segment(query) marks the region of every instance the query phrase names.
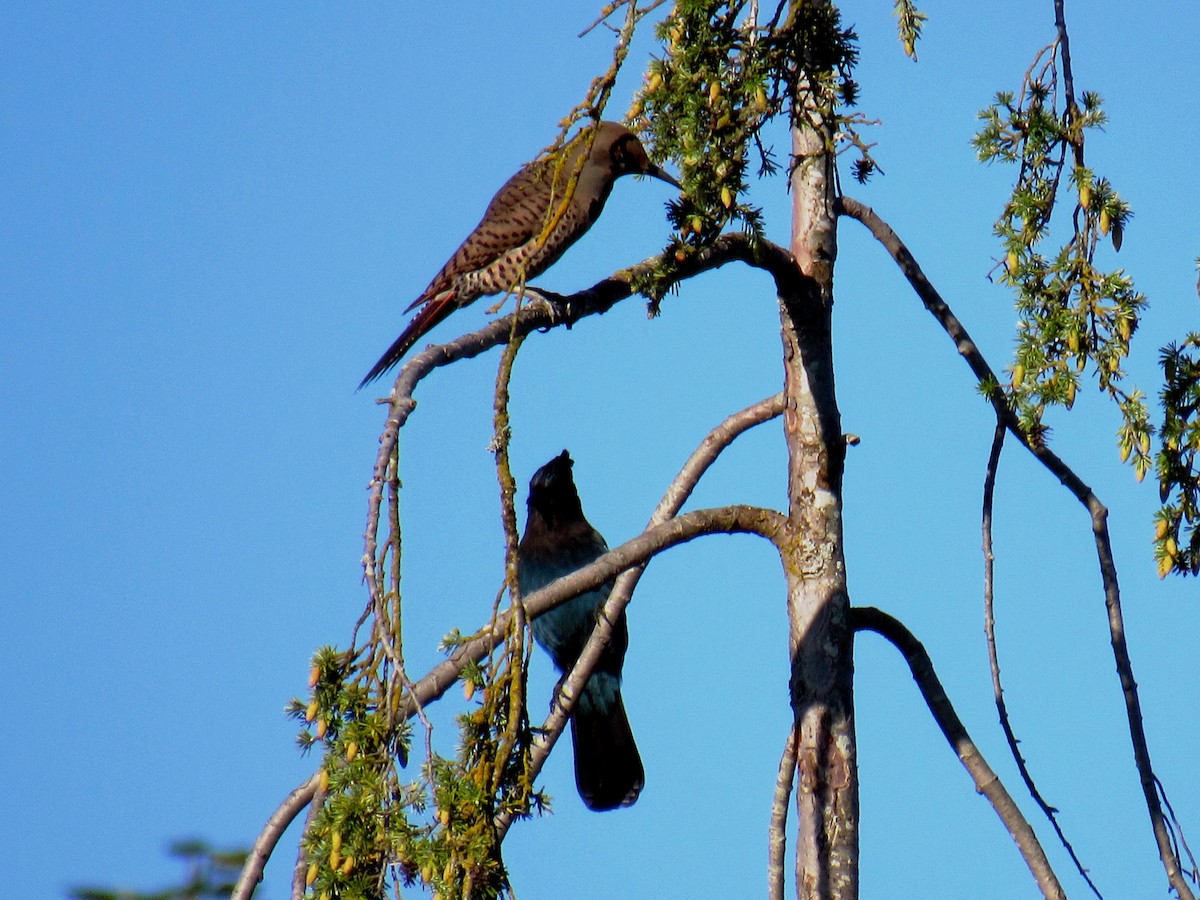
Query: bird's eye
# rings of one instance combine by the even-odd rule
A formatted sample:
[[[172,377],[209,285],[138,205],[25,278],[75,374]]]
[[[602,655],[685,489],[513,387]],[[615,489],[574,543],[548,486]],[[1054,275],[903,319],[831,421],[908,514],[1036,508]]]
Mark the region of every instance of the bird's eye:
[[[627,136],[616,143],[613,147],[612,154],[614,165],[619,169],[626,169],[634,167],[634,157],[632,150],[631,137]]]

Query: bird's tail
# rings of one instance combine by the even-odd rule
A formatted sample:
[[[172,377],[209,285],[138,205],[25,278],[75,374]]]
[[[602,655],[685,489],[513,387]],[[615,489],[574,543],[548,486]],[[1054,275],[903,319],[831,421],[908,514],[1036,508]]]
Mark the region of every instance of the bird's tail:
[[[457,307],[455,300],[457,295],[455,291],[449,290],[436,295],[424,304],[395,341],[373,367],[359,384],[359,390],[376,380],[396,365],[419,339],[443,320]]]
[[[577,788],[586,806],[596,812],[630,806],[636,801],[644,783],[644,770],[619,691],[613,702],[605,712],[588,703],[589,709],[576,708],[572,721],[572,737]]]

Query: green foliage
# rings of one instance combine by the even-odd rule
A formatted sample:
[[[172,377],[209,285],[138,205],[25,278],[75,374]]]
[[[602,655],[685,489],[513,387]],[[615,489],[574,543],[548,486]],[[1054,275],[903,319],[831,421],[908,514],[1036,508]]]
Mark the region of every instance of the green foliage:
[[[533,790],[528,758],[532,736],[525,707],[524,684],[528,650],[526,628],[515,620],[505,647],[483,666],[471,664],[464,668],[462,677],[464,696],[475,708],[459,716],[460,746],[455,761],[432,756],[425,769],[433,801],[432,815],[424,827],[412,830],[398,850],[403,863],[402,874],[407,884],[419,879],[442,897],[492,898],[505,895],[510,889],[493,821],[503,812],[518,818],[528,817],[531,805],[540,811],[546,808],[545,798]]]
[[[1106,122],[1099,95],[1086,93],[1080,106],[1060,86],[1057,42],[1038,54],[1017,94],[1002,92],[979,116],[984,124],[973,141],[981,161],[1017,164],[1019,171],[1013,191],[994,228],[1005,250],[998,279],[1013,288],[1018,316],[1016,350],[1009,393],[1026,432],[1034,441],[1044,440],[1048,431],[1042,419],[1049,406],[1073,407],[1083,373],[1091,366],[1100,388],[1116,402],[1123,418],[1118,435],[1123,458],[1131,460],[1140,481],[1150,466],[1149,427],[1142,393],[1123,387],[1123,367],[1145,300],[1122,269],[1105,271],[1096,264],[1097,251],[1108,240],[1117,251],[1132,213],[1107,179],[1097,176],[1084,162],[1085,133]],[[1058,246],[1053,246],[1052,217],[1065,193],[1073,210],[1069,227]]]
[[[329,646],[316,652],[310,677],[310,701],[292,700],[287,712],[306,723],[297,740],[305,752],[319,745],[324,748],[317,815],[306,833],[303,847],[309,861],[307,882],[314,897],[372,900],[383,895],[386,865],[393,855],[393,846],[410,831],[404,811],[413,804],[413,792],[399,782],[396,764],[407,758],[410,730],[403,720],[387,714],[388,705],[379,703],[367,676],[372,655],[343,653]]]
[[[290,701],[288,713],[305,723],[297,741],[304,750],[323,747],[317,812],[304,838],[309,896],[326,900],[380,900],[391,883],[428,883],[440,897],[495,898],[510,889],[493,823],[501,812],[520,818],[547,808],[547,798],[533,791],[528,759],[532,735],[525,712],[524,675],[528,649],[527,629],[514,621],[507,643],[486,664],[468,663],[462,674],[464,697],[474,708],[459,716],[460,746],[455,760],[442,759],[427,743],[427,757],[416,780],[401,777],[411,746],[411,729],[403,710],[406,694],[389,690],[391,659],[376,640],[357,652],[340,652],[328,646],[315,653],[310,679],[311,699]],[[465,639],[456,634],[447,638],[444,649],[449,653]]]
[[[916,61],[916,43],[920,39],[923,26],[927,18],[925,14],[920,12],[910,0],[895,0],[894,14],[897,20],[899,36],[907,56]]]
[[[168,852],[185,864],[187,872],[182,885],[157,891],[141,892],[122,889],[89,887],[72,889],[70,893],[71,900],[204,900],[229,897],[234,887],[237,877],[248,855],[247,851],[218,851],[202,840],[190,839],[173,842]]]
[[[1160,431],[1161,447],[1157,460],[1162,508],[1156,517],[1155,543],[1160,575],[1170,571],[1194,575],[1200,573],[1200,531],[1197,527],[1200,507],[1200,477],[1197,466],[1197,452],[1200,448],[1200,334],[1192,333],[1180,345],[1171,344],[1162,350],[1161,360],[1164,376],[1164,386],[1160,396],[1164,417]]]
[[[795,2],[782,22],[783,6],[765,27],[749,19],[746,0],[682,0],[657,28],[664,55],[652,61],[630,115],[658,160],[672,159],[678,167],[685,194],[668,208],[668,216],[675,231],[665,251],[663,263],[633,287],[651,300],[652,313],[687,258],[709,245],[728,226],[736,223],[754,236],[762,235],[762,218],[759,209],[744,201],[752,158],[760,176],[778,171],[773,150],[763,142],[763,126],[783,113],[795,122],[836,120],[840,137],[861,150],[855,173],[864,181],[875,169],[866,144],[859,140],[853,126],[862,119],[838,112],[855,104],[859,87],[850,75],[857,59],[856,34],[842,27],[836,8]],[[801,98],[801,88],[815,89]]]
[[[1200,444],[1200,334],[1160,351],[1165,383],[1160,395],[1163,417],[1157,455],[1143,393],[1123,387],[1123,365],[1146,301],[1122,269],[1104,270],[1095,261],[1106,242],[1119,252],[1133,213],[1109,181],[1084,164],[1085,133],[1106,124],[1100,95],[1085,92],[1078,105],[1060,82],[1060,45],[1057,41],[1038,53],[1017,94],[1002,91],[979,116],[983,124],[973,142],[981,161],[1017,164],[1019,177],[994,229],[1006,254],[998,267],[1000,281],[1013,287],[1018,314],[1017,345],[1008,392],[1029,437],[1038,442],[1047,436],[1043,416],[1052,405],[1072,408],[1083,373],[1090,367],[1101,390],[1116,402],[1122,420],[1116,435],[1121,461],[1130,463],[1139,482],[1153,467],[1158,477],[1162,506],[1155,519],[1155,551],[1159,574],[1200,574],[1200,533],[1197,528],[1200,482],[1197,454]],[[1062,244],[1050,250],[1052,217],[1063,194],[1070,198],[1071,223]]]

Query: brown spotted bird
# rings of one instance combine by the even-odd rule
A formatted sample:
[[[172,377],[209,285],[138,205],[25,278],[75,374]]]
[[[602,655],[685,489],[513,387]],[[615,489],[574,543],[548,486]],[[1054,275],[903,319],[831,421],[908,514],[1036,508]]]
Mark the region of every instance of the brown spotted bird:
[[[679,188],[679,183],[651,161],[636,135],[619,123],[604,121],[580,131],[556,153],[527,164],[504,185],[492,199],[478,225],[406,311],[421,307],[400,335],[361,382],[360,389],[392,368],[422,336],[453,312],[483,296],[514,290],[546,270],[597,221],[616,179],[625,175],[650,175]]]

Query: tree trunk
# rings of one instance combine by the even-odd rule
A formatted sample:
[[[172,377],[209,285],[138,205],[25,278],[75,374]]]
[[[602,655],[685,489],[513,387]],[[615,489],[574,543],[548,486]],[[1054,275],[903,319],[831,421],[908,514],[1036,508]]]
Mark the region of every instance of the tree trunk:
[[[793,151],[799,163],[792,174],[793,216],[792,252],[802,275],[795,289],[780,296],[785,372],[785,433],[789,449],[789,514],[791,538],[785,558],[790,623],[791,697],[797,734],[798,790],[797,893],[806,900],[855,900],[858,895],[858,796],[853,707],[853,647],[842,540],[842,483],[845,447],[835,395],[831,329],[833,264],[837,252],[831,119],[811,106],[803,114],[807,124],[793,130]]]

